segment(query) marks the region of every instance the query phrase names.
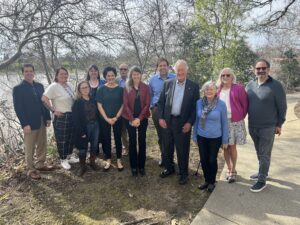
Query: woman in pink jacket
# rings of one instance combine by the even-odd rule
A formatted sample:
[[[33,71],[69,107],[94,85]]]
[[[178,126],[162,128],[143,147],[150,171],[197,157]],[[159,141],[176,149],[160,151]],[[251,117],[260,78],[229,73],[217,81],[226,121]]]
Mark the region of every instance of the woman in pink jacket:
[[[236,77],[233,72],[230,68],[225,68],[220,71],[218,82],[217,83],[219,87],[218,94],[221,100],[222,100],[226,103],[229,133],[229,144],[227,149],[224,149],[224,157],[227,165],[228,171],[226,177],[229,183],[235,182],[237,173],[236,169],[237,155],[237,149],[236,145],[242,145],[246,143],[246,137],[247,133],[246,131],[244,119],[247,113],[248,107],[248,102],[247,95],[245,89],[242,85],[236,83]]]

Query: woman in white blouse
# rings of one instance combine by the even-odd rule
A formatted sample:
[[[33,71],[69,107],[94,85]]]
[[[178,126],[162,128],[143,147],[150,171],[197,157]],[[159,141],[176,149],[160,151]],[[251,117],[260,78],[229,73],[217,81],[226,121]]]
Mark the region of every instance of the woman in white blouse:
[[[54,131],[55,136],[57,145],[58,152],[61,160],[61,166],[67,170],[71,168],[70,163],[74,163],[80,160],[71,157],[73,149],[73,134],[72,111],[72,106],[74,102],[75,96],[73,89],[71,85],[68,81],[69,76],[68,72],[65,68],[61,67],[56,70],[54,82],[46,89],[42,97],[42,100],[47,108],[53,113],[54,117],[53,123]]]

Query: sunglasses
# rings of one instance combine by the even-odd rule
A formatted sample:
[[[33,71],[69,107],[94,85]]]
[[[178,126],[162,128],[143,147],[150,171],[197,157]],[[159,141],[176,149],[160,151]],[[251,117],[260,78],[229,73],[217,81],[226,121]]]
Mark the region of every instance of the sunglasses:
[[[230,74],[222,74],[221,77],[230,77],[232,75]]]
[[[254,69],[258,70],[256,71],[262,70],[264,71],[268,68],[266,67],[258,67]]]
[[[120,68],[119,70],[123,70],[126,71],[128,69],[124,68]]]

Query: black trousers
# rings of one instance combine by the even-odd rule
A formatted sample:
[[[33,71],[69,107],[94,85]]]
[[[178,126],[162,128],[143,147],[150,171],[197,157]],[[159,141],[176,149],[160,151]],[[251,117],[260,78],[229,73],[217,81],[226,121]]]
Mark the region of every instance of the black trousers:
[[[129,156],[131,168],[134,169],[138,168],[140,169],[144,169],[145,165],[146,157],[146,134],[148,123],[148,119],[145,119],[140,122],[140,126],[137,128],[130,125],[128,120],[126,120],[126,127],[128,131],[129,139]],[[137,149],[137,133],[138,135],[138,152]]]
[[[191,131],[187,133],[183,133],[182,130],[182,124],[179,117],[171,117],[171,119],[170,123],[166,129],[163,129],[163,143],[164,147],[163,156],[164,167],[168,170],[170,171],[174,170],[173,157],[174,159],[174,146],[175,144],[178,163],[179,170],[179,174],[184,177],[188,176],[189,150],[190,152],[190,141]]]
[[[111,152],[112,148],[111,141],[111,126],[113,129],[113,133],[116,147],[116,151],[117,159],[120,159],[122,155],[122,147],[121,136],[122,120],[120,117],[113,126],[112,126],[103,119],[101,119],[101,128],[100,132],[102,132],[102,145],[103,151],[105,155],[106,159],[111,159]]]
[[[207,138],[197,135],[197,140],[199,148],[200,160],[202,168],[204,174],[205,182],[209,183],[210,184],[214,184],[216,180],[216,176],[218,168],[217,159],[218,153],[222,143],[222,139],[221,137],[215,138]]]

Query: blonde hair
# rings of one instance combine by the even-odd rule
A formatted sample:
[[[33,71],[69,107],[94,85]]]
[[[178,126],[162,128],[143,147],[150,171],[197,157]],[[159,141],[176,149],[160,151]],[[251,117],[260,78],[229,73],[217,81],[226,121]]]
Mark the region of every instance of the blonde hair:
[[[136,72],[141,74],[141,78],[142,77],[142,73],[141,69],[137,66],[132,66],[130,69],[128,78],[126,82],[126,86],[125,84],[127,92],[130,92],[133,87],[134,83],[133,85],[133,82],[132,76],[133,72]]]
[[[80,83],[77,85],[76,94],[76,99],[81,99],[82,97],[82,95],[80,91],[80,88],[82,84],[86,83],[89,87],[91,90],[89,82],[85,80],[85,81],[78,82]]]
[[[224,68],[220,71],[218,79],[216,83],[216,86],[217,84],[218,88],[222,88],[223,84],[222,79],[222,75],[225,70],[226,70],[230,73],[227,74],[230,74],[232,78],[232,83],[235,84],[236,84],[236,77],[232,69],[230,68]]]

